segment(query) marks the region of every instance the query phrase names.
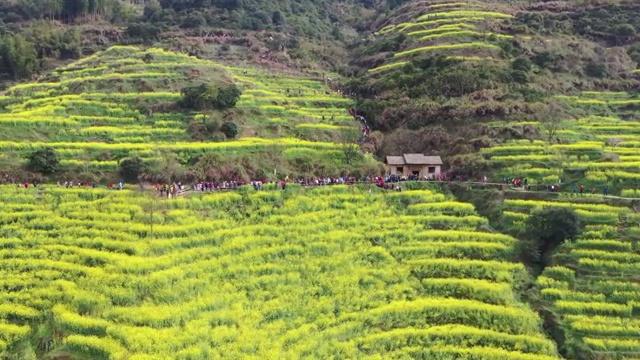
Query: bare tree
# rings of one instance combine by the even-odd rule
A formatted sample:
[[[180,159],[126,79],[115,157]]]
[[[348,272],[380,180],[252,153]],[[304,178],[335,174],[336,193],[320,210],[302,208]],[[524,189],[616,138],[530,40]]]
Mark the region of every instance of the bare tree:
[[[540,123],[542,128],[546,135],[547,141],[551,144],[556,137],[557,133],[562,127],[562,123],[566,116],[566,113],[563,107],[557,103],[553,102],[545,105],[535,116],[534,119]]]

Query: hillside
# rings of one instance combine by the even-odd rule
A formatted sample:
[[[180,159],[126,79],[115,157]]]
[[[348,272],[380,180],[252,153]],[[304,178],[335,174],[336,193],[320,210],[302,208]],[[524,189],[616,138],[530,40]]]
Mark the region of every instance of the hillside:
[[[75,59],[89,55],[114,45],[150,45],[207,56],[213,55],[217,58],[237,62],[257,63],[282,69],[315,69],[336,68],[347,55],[346,41],[355,38],[363,21],[374,15],[373,2],[356,0],[338,2],[313,0],[284,1],[230,0],[102,0],[98,1],[76,0],[54,1],[10,0],[0,3],[0,58],[0,80],[15,80],[28,79]]]
[[[579,91],[611,92],[639,90],[635,15],[640,11],[639,5],[629,4],[558,2],[533,4],[526,2],[457,2],[453,1],[435,2],[415,1],[379,16],[370,26],[371,36],[356,43],[350,67],[344,70],[344,86],[357,96],[357,107],[384,137],[377,153],[427,152],[447,156],[450,165],[475,176],[490,169],[475,166],[483,162],[480,157],[470,155],[515,136],[527,137],[507,130],[498,133],[491,123],[504,122],[540,121],[553,116],[578,115],[582,109],[571,106],[565,108],[558,95],[576,96]],[[533,138],[544,138],[533,133]]]
[[[640,206],[640,97],[640,4],[636,1],[400,0],[390,1],[124,0],[44,2],[13,0],[0,3],[0,183],[0,215],[0,298],[0,359],[205,359],[228,358],[285,359],[503,359],[640,360]],[[384,156],[415,152],[442,156],[445,182],[400,181],[399,188],[383,186]],[[208,192],[190,184],[263,180],[262,184]],[[147,183],[188,185],[178,198],[166,199],[148,188]],[[318,186],[337,177],[362,180],[355,185]],[[106,185],[123,180],[125,190],[107,190]],[[311,186],[299,186],[302,178],[311,180]],[[61,183],[85,183],[66,189]]]
[[[239,357],[271,358],[396,358],[406,356],[418,358],[557,359],[556,346],[541,333],[539,316],[518,300],[514,289],[526,274],[523,265],[509,261],[516,239],[475,229],[488,221],[476,215],[473,206],[448,199],[440,193],[425,190],[388,194],[343,186],[309,190],[291,187],[286,190],[201,195],[163,201],[136,192],[42,187],[35,191],[5,186],[1,190],[4,258],[0,263],[3,273],[1,350],[21,357],[55,358],[64,354],[101,359],[205,359]]]
[[[239,68],[159,49],[142,50],[136,47],[119,47],[111,48],[58,69],[37,82],[17,85],[8,89],[1,99],[4,111],[0,112],[0,146],[3,152],[3,172],[10,178],[30,180],[22,171],[30,152],[45,146],[53,148],[59,156],[61,166],[55,177],[59,180],[78,180],[88,182],[113,180],[120,161],[126,158],[139,158],[146,163],[146,174],[141,174],[149,180],[166,181],[190,178],[194,180],[215,177],[243,180],[268,177],[275,171],[285,176],[322,175],[338,175],[346,171],[356,172],[368,163],[375,168],[375,163],[355,150],[360,127],[347,112],[351,101],[328,88],[324,81],[280,73],[269,73],[255,68]],[[180,108],[181,90],[190,85],[202,83],[235,83],[243,92],[233,110],[196,112]],[[237,135],[223,132],[224,125],[229,123],[238,128]],[[202,164],[216,162],[221,166],[213,173]]]
[[[572,243],[564,246],[556,253],[552,266],[546,268],[537,281],[542,298],[546,300],[562,322],[564,329],[565,343],[574,358],[592,358],[615,359],[635,358],[640,352],[640,344],[637,335],[640,330],[638,322],[639,281],[638,236],[640,228],[640,220],[635,210],[625,206],[606,204],[599,195],[580,196],[561,196],[551,201],[542,201],[519,199],[507,199],[504,203],[504,220],[511,229],[518,229],[531,211],[538,207],[572,207],[578,213],[585,227],[582,236]]]

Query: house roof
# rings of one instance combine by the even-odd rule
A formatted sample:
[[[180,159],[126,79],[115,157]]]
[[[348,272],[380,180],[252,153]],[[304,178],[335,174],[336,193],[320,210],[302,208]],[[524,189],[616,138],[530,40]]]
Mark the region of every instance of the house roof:
[[[438,156],[426,156],[422,154],[417,154],[404,154],[401,156],[386,156],[386,163],[390,165],[443,165],[441,158]]]
[[[387,164],[392,165],[404,165],[405,163],[403,156],[387,156],[386,159]]]

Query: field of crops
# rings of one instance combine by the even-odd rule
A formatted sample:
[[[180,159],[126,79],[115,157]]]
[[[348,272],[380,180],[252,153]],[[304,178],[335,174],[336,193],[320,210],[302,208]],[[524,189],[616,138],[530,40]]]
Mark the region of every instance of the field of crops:
[[[285,192],[271,190],[197,195],[165,201],[130,190],[0,187],[0,220],[2,234],[0,330],[0,349],[30,358],[34,347],[27,342],[46,343],[49,350],[79,354],[92,359],[204,359],[221,358],[290,359],[307,358],[401,358],[407,356],[432,359],[474,358],[547,360],[558,359],[554,343],[542,335],[540,318],[513,293],[513,286],[526,276],[523,265],[509,262],[515,240],[508,236],[476,230],[488,221],[476,215],[472,205],[453,201],[440,194],[426,190],[385,193],[344,186],[304,190],[291,185]]]
[[[640,218],[628,208],[597,203],[597,197],[587,196],[579,199],[566,197],[557,201],[505,200],[505,219],[513,225],[520,226],[535,207],[557,206],[574,208],[587,229],[578,240],[565,246],[556,256],[562,264],[548,267],[538,279],[542,297],[551,303],[556,313],[561,314],[563,325],[568,329],[569,341],[589,348],[601,359],[634,359],[640,357],[640,262],[638,238],[640,234]]]
[[[116,46],[65,66],[44,77],[38,82],[17,85],[8,89],[0,98],[0,140],[3,144],[3,152],[12,150],[16,156],[4,157],[3,161],[21,159],[36,146],[49,144],[59,150],[65,167],[81,171],[93,169],[110,170],[121,157],[137,155],[147,160],[156,156],[155,150],[162,149],[189,155],[199,151],[252,152],[274,144],[281,147],[304,147],[312,151],[338,148],[335,143],[304,140],[319,140],[313,133],[325,133],[324,141],[332,141],[330,134],[335,134],[345,127],[357,126],[347,112],[352,101],[333,92],[321,81],[253,69],[238,68],[158,49],[143,50],[136,47]],[[175,103],[180,97],[180,90],[187,82],[210,81],[236,82],[244,91],[236,108],[245,114],[245,122],[239,124],[241,138],[245,128],[252,138],[216,143],[192,143],[186,130],[190,117],[204,117],[197,114],[182,114],[174,111]]]
[[[552,134],[552,143],[548,143],[549,125],[532,121],[505,125],[520,130],[527,128],[538,133],[543,140],[515,140],[483,150],[483,154],[499,169],[498,176],[517,177],[526,177],[535,183],[544,184],[556,183],[560,179],[566,183],[579,181],[589,189],[595,186],[600,193],[605,185],[622,189],[636,189],[640,183],[640,122],[633,120],[627,120],[613,116],[591,116],[575,120],[558,119],[556,132]],[[603,93],[585,92],[581,96],[565,97],[565,100],[591,108],[601,108],[605,106],[612,108],[640,103],[627,93]],[[504,123],[495,126],[505,127]]]
[[[369,72],[375,73],[401,66],[407,63],[407,59],[413,55],[425,53],[447,55],[451,58],[474,61],[495,59],[495,55],[499,53],[500,47],[494,42],[499,39],[511,39],[512,35],[491,32],[488,28],[489,23],[511,18],[510,14],[484,9],[475,4],[467,2],[457,2],[453,0],[428,6],[428,2],[417,11],[413,12],[411,21],[406,21],[407,16],[400,17],[404,21],[396,23],[392,22],[385,25],[377,32],[375,36],[386,36],[404,33],[409,37],[409,45],[404,50],[392,54],[386,64],[370,69]]]

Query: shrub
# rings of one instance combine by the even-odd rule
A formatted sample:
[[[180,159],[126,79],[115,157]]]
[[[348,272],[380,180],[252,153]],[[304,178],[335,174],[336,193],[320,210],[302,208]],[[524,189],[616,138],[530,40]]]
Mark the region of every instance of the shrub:
[[[181,103],[182,106],[189,109],[200,110],[215,109],[222,110],[234,107],[239,99],[242,92],[236,85],[232,85],[218,88],[208,84],[199,84],[201,85],[190,86],[182,89],[181,94],[182,94]]]
[[[56,151],[50,147],[46,147],[35,151],[29,156],[29,166],[31,170],[47,175],[51,174],[57,171],[59,164],[59,160]]]
[[[120,163],[119,173],[122,177],[125,182],[134,182],[138,181],[139,177],[144,171],[144,164],[141,158],[136,157],[129,158],[123,159]]]
[[[580,224],[578,215],[572,208],[544,207],[533,212],[526,221],[525,226],[525,231],[528,239],[522,241],[521,254],[525,262],[536,265],[546,266],[554,250],[559,246],[566,241],[574,240],[580,234]]]
[[[226,122],[221,126],[220,131],[225,134],[225,135],[228,139],[232,139],[236,137],[238,133],[238,129],[236,124],[233,122]]]

